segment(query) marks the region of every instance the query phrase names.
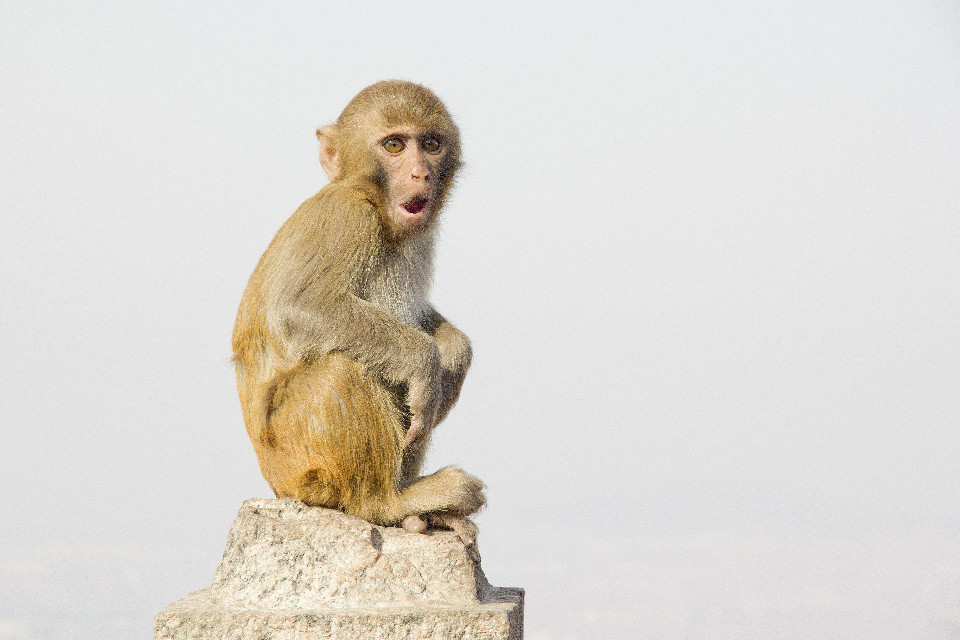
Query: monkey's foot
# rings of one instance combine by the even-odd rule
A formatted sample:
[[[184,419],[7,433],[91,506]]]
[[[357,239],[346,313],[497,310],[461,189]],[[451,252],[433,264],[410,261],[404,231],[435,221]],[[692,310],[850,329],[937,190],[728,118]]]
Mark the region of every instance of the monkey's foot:
[[[432,526],[450,529],[456,533],[465,546],[472,559],[479,564],[480,556],[476,542],[477,542],[478,530],[475,524],[466,518],[449,514],[439,513],[432,513],[427,515],[428,520]]]
[[[442,513],[430,513],[422,516],[414,515],[407,516],[401,523],[401,527],[410,533],[425,533],[429,526],[433,527],[453,530],[464,544],[471,558],[476,562],[480,563],[480,555],[476,544],[478,533],[476,525],[466,518]]]

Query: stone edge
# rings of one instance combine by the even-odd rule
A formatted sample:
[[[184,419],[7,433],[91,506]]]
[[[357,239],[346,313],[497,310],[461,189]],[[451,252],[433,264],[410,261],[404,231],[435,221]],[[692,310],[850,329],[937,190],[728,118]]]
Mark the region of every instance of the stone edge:
[[[304,609],[276,609],[256,608],[219,599],[212,595],[209,588],[198,590],[168,605],[154,616],[154,630],[156,638],[166,623],[181,619],[173,626],[179,626],[184,621],[198,615],[208,619],[214,617],[225,620],[266,616],[275,619],[292,618],[300,620],[308,620],[312,618],[333,618],[343,620],[394,620],[399,616],[445,616],[453,613],[470,614],[487,619],[501,619],[507,624],[510,639],[523,638],[524,589],[511,587],[492,587],[485,595],[484,600],[476,604],[420,604],[412,606],[399,606]]]

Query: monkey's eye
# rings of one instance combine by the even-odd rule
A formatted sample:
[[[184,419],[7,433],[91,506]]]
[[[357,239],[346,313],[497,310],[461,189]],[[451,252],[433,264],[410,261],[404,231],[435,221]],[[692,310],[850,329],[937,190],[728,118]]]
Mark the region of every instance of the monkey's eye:
[[[435,137],[428,137],[421,142],[421,146],[424,151],[428,153],[434,154],[439,152],[442,146],[440,140]]]
[[[405,148],[405,144],[402,139],[395,137],[391,137],[382,142],[382,146],[388,153],[395,154],[402,152]]]

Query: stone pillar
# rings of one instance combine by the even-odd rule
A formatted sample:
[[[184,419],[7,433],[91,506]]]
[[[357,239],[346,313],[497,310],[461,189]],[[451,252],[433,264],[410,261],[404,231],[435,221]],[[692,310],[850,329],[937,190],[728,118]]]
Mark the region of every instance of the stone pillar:
[[[333,510],[307,506],[295,500],[253,499],[244,502],[228,536],[226,548],[212,585],[171,604],[155,615],[155,640],[350,640],[367,639],[520,640],[523,634],[523,589],[491,587],[478,564],[453,532],[409,533],[399,528],[378,526]]]

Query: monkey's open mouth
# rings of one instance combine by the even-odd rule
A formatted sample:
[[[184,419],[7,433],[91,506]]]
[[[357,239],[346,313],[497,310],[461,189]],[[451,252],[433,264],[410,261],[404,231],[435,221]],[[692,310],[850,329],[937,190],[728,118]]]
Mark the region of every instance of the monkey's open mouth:
[[[417,196],[402,205],[403,207],[409,214],[414,215],[418,214],[425,208],[429,201],[425,196]]]

